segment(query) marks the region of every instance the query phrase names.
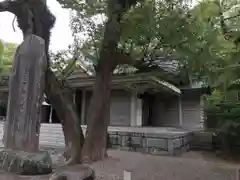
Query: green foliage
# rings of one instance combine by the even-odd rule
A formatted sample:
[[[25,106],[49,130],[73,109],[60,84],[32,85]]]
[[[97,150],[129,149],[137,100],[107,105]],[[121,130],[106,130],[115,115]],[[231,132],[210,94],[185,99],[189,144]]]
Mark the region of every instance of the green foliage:
[[[0,57],[2,57],[4,50],[4,45],[2,41],[0,39]]]
[[[17,46],[16,44],[8,43],[3,43],[1,40],[0,47],[1,51],[0,60],[0,83],[2,84],[6,84],[8,81],[8,76],[10,75],[12,67],[12,64],[14,56]]]
[[[65,78],[73,71],[76,66],[77,58],[73,59],[72,60],[72,55],[73,51],[69,45],[69,49],[67,50],[62,50],[55,53],[50,52],[51,62],[51,67],[52,69],[59,78]]]
[[[50,51],[51,63],[51,67],[54,72],[58,77],[60,79],[65,81],[67,77],[71,75],[76,68],[77,68],[85,61],[85,57],[81,55],[80,54],[77,47],[73,46],[70,45],[67,50],[62,50],[55,53],[51,52]],[[91,69],[86,69],[91,72]]]
[[[177,59],[188,69],[190,76],[196,76],[200,78],[210,76],[209,80],[213,81],[214,77],[219,76],[210,68],[215,64],[219,64],[223,61],[224,52],[220,52],[227,47],[219,47],[219,30],[215,28],[207,21],[205,19],[196,21],[196,17],[200,16],[200,12],[197,12],[190,8],[188,4],[182,1],[167,1],[153,1],[145,0],[138,4],[128,12],[124,16],[121,23],[122,34],[118,46],[122,51],[130,54],[135,61],[134,66],[139,69],[141,63],[151,64],[154,59],[159,56],[173,59]],[[93,68],[97,65],[99,58],[99,53],[101,46],[106,18],[106,1],[101,1],[102,4],[92,4],[89,0],[87,4],[85,4],[80,1],[77,3],[71,3],[64,1],[59,1],[65,8],[71,8],[75,10],[72,14],[71,22],[71,26],[74,36],[81,41],[82,41],[79,35],[84,35],[87,37],[81,47],[81,53],[85,58],[85,59]],[[117,67],[123,70],[126,66]],[[223,65],[218,66],[222,67]]]
[[[15,52],[17,48],[17,45],[12,43],[5,43],[4,46],[4,50],[2,58],[2,64],[3,62],[2,66],[3,64],[2,68],[2,72],[6,73],[6,74],[10,73],[12,66],[12,64],[14,57]]]
[[[220,145],[222,149],[226,151],[230,151],[232,153],[238,153],[238,152],[240,145],[240,138],[239,140],[240,134],[240,101],[237,101],[236,96],[236,92],[229,92],[224,94],[224,97],[219,91],[215,91],[212,96],[207,98],[206,103],[205,111],[207,118],[207,124],[209,128],[216,128],[216,131],[220,140],[221,140],[219,145]]]

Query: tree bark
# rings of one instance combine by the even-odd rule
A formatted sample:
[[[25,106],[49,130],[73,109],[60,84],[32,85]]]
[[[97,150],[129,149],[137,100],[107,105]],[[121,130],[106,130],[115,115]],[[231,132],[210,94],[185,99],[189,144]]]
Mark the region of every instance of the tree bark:
[[[96,81],[94,87],[93,92],[93,96],[90,103],[90,107],[88,115],[87,132],[86,139],[85,143],[83,147],[82,154],[83,161],[88,162],[93,161],[100,160],[106,157],[107,141],[107,128],[109,124],[110,114],[109,116],[110,110],[110,82],[112,78],[112,73],[109,67],[105,67],[104,73],[97,73]]]
[[[82,152],[82,159],[87,162],[100,160],[105,158],[107,155],[107,129],[109,124],[110,118],[110,94],[111,92],[110,83],[112,79],[113,71],[117,65],[116,55],[117,54],[117,44],[120,38],[121,32],[120,24],[120,20],[118,15],[112,14],[113,17],[109,17],[109,19],[106,24],[106,28],[104,34],[102,49],[100,53],[100,57],[99,62],[96,68],[96,79],[93,90],[93,96],[90,103],[90,107],[87,118],[87,132],[84,146]]]
[[[110,83],[112,79],[113,72],[117,65],[121,63],[126,63],[123,61],[119,63],[120,59],[125,60],[118,55],[120,55],[118,47],[118,43],[120,39],[121,33],[121,24],[120,22],[123,15],[131,6],[136,4],[137,0],[130,1],[124,0],[119,1],[117,0],[108,0],[108,20],[105,26],[104,36],[102,44],[102,48],[100,52],[100,58],[98,64],[96,68],[96,79],[93,90],[93,96],[90,103],[90,108],[88,113],[87,122],[87,133],[85,141],[82,152],[82,157],[83,161],[95,161],[103,159],[107,156],[107,131],[110,120],[110,94],[111,92]]]
[[[81,149],[83,144],[84,138],[83,134],[78,115],[77,114],[76,108],[71,98],[69,97],[68,96],[69,92],[66,92],[67,88],[63,86],[51,70],[47,70],[47,80],[48,82],[47,87],[45,92],[50,101],[51,105],[55,108],[57,115],[61,121],[65,140],[66,149],[65,156],[70,157],[67,161],[66,163],[67,165],[80,163],[81,157]]]
[[[46,74],[46,87],[45,92],[52,105],[56,111],[58,116],[61,121],[64,134],[65,138],[66,150],[69,157],[70,155],[69,161],[68,159],[67,164],[79,163],[80,161],[81,147],[83,143],[83,135],[82,130],[80,124],[80,120],[77,114],[75,106],[72,99],[68,98],[65,92],[66,87],[62,86],[61,82],[57,78],[48,66]],[[45,41],[45,50],[47,58],[47,63],[49,67],[49,57],[48,53],[50,34],[50,29],[54,26],[55,18],[47,8],[45,0],[31,1],[25,1],[6,1],[0,2],[0,11],[8,11],[16,15],[19,26],[22,31],[23,35],[27,35],[29,33],[42,37]],[[33,22],[29,22],[30,19]]]

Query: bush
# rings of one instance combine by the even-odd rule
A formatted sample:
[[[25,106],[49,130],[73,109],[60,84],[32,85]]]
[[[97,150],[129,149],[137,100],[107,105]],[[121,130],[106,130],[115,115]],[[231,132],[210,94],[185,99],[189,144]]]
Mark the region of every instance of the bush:
[[[216,130],[215,135],[220,147],[225,151],[228,151],[232,153],[238,153],[240,145],[240,104],[236,99],[231,101],[227,100],[223,100],[223,96],[220,93],[216,92],[210,97],[206,98],[205,102],[205,112],[207,119],[206,123],[208,128],[215,128]]]

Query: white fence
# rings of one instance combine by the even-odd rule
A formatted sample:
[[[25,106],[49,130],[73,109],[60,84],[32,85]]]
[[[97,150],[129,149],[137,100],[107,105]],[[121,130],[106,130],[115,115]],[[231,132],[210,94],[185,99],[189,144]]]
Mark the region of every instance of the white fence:
[[[40,135],[40,146],[43,147],[47,147],[52,148],[50,147],[57,148],[63,148],[65,143],[64,141],[64,137],[62,129],[61,124],[41,124]],[[3,137],[3,122],[1,122],[0,125],[0,139],[1,139],[0,143],[0,147],[3,147],[2,139]]]

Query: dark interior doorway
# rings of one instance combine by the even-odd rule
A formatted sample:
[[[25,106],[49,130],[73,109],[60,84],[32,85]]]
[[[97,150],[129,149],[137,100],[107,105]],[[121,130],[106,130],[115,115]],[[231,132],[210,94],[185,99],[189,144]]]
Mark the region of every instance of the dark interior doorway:
[[[81,120],[81,116],[82,102],[82,98],[83,94],[81,90],[76,90],[75,99],[76,108],[79,118],[80,122]]]
[[[50,121],[50,116],[51,106],[49,105],[42,105],[41,123],[49,123]]]
[[[142,101],[142,125],[145,126],[153,126],[152,118],[153,114],[153,108],[155,97],[153,94],[150,94],[145,92],[141,97]]]
[[[52,123],[58,124],[61,123],[60,119],[58,117],[55,109],[53,107],[52,111],[52,115],[51,120],[52,118]]]

